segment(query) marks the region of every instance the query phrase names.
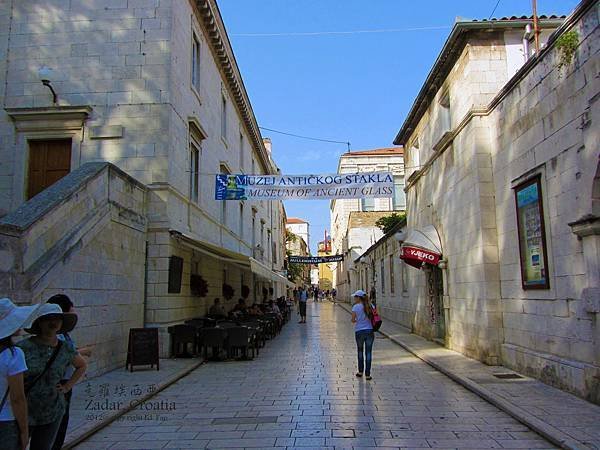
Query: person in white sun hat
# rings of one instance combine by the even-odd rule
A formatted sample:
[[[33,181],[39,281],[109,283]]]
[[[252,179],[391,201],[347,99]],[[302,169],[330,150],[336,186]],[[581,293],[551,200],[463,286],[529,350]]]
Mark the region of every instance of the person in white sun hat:
[[[78,380],[84,375],[87,365],[85,359],[78,353],[73,344],[59,339],[58,335],[67,333],[73,330],[77,322],[77,315],[73,313],[64,313],[59,305],[47,303],[41,306],[31,327],[24,329],[29,333],[35,335],[18,343],[24,353],[28,369],[25,379],[27,397],[29,426],[31,438],[30,450],[51,450],[66,408],[65,393],[69,392]],[[76,370],[65,383],[60,383],[67,368],[72,365]]]
[[[13,336],[18,335],[22,329],[30,325],[40,305],[22,306],[17,306],[8,298],[0,298],[0,396],[0,446],[6,450],[26,450],[29,438],[27,410],[27,402],[24,390],[24,374],[27,370],[24,352],[13,343]]]

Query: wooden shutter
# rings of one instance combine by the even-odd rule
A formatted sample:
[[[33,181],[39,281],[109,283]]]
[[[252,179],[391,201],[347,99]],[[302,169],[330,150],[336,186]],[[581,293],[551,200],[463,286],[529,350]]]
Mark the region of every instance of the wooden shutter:
[[[28,178],[27,199],[31,198],[65,176],[70,172],[71,150],[71,139],[60,139],[62,140],[29,141],[29,163]]]

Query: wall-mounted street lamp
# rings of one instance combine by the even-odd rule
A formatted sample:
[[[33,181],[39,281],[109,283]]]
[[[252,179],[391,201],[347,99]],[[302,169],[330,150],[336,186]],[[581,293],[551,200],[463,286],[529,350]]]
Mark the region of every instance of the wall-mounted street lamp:
[[[53,96],[53,104],[57,104],[57,95],[52,85],[51,86],[51,81],[52,69],[46,66],[44,66],[39,69],[38,74],[39,78],[43,85],[49,88]]]

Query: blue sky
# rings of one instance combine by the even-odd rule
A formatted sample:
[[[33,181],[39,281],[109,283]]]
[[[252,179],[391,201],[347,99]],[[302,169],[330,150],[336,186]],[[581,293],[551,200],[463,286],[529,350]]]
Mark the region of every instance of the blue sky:
[[[444,42],[457,16],[472,19],[488,18],[498,0],[433,0],[417,2],[402,0],[226,0],[217,0],[259,125],[296,134],[350,142],[352,151],[390,146]],[[336,173],[339,156],[347,150],[345,145],[308,141],[263,131],[263,136],[272,138],[274,158],[284,173]],[[311,247],[313,251],[330,222],[328,201],[288,201],[285,206],[288,216],[302,217],[311,224]],[[531,0],[500,0],[494,16],[531,15]],[[414,31],[298,36],[245,36],[243,34],[403,29],[428,28]],[[538,0],[538,14],[567,14],[578,4],[577,0]]]

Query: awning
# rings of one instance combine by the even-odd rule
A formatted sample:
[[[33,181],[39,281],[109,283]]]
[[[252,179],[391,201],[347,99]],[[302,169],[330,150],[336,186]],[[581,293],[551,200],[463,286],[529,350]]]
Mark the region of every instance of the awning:
[[[183,244],[199,252],[219,260],[236,264],[250,269],[251,272],[266,280],[284,284],[288,287],[293,288],[296,286],[285,277],[271,270],[268,266],[249,256],[220,247],[198,239],[190,235],[174,229],[169,229],[171,236]]]
[[[400,251],[400,258],[410,265],[417,268],[421,268],[424,263],[437,266],[441,258],[442,252],[441,242],[437,231],[433,225],[429,225],[422,228],[411,230],[402,244]]]
[[[285,284],[288,288],[293,288],[296,286],[285,277],[273,271],[267,266],[255,259],[250,256],[250,268],[253,273],[262,278],[266,279],[266,280]]]
[[[174,229],[170,229],[169,232],[173,238],[177,239],[182,244],[194,250],[219,260],[236,264],[241,265],[246,267],[250,267],[250,257],[246,255],[214,245],[196,238],[187,234]]]

